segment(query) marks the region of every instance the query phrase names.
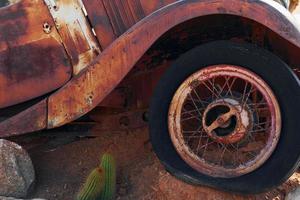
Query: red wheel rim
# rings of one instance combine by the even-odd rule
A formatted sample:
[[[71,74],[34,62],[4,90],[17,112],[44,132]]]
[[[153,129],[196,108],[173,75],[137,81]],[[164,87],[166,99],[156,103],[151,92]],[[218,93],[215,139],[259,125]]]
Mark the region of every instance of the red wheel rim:
[[[174,146],[183,160],[193,168],[199,172],[210,176],[227,178],[240,176],[252,172],[261,166],[271,155],[277,145],[280,136],[281,128],[281,117],[279,105],[276,98],[271,89],[258,75],[242,67],[229,65],[215,65],[200,70],[192,75],[183,82],[176,92],[170,104],[168,122],[170,136]]]

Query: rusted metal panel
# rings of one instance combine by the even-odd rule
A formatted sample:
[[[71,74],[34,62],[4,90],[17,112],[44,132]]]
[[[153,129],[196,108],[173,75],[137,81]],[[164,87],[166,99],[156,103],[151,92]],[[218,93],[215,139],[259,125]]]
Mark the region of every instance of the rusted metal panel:
[[[44,129],[47,127],[47,100],[45,99],[24,111],[7,120],[0,123],[0,138],[2,138],[10,136],[18,135]]]
[[[82,73],[69,82],[66,86],[54,94],[50,96],[49,101],[48,120],[48,128],[59,126],[71,121],[83,115],[89,111],[105,98],[126,75],[145,52],[161,35],[176,25],[196,17],[215,14],[225,14],[241,16],[254,20],[262,24],[278,34],[299,48],[300,46],[300,36],[299,29],[294,25],[296,24],[289,12],[275,2],[263,1],[217,0],[205,0],[201,1],[179,1],[163,8],[146,18],[120,37],[107,49]]]
[[[83,0],[83,2],[87,11],[89,19],[94,27],[96,34],[102,48],[104,49],[116,39],[116,36],[113,29],[109,18],[107,14],[106,10],[102,1],[96,0]]]
[[[129,93],[127,88],[119,87],[121,88],[117,88],[101,102],[98,106],[104,107],[117,108],[123,108],[127,107],[130,102],[131,96]]]
[[[103,0],[103,3],[106,9],[112,25],[114,30],[118,37],[128,29],[128,27],[132,26],[132,23],[130,23],[130,18],[126,15],[123,5],[122,7],[122,2],[119,0]]]
[[[6,107],[12,105],[37,97],[52,91],[60,87],[66,83],[71,76],[72,71],[69,64],[63,47],[53,39],[49,38],[50,39],[44,39],[0,52],[0,108]]]
[[[135,21],[136,22],[140,21],[142,19],[146,16],[143,8],[141,4],[140,0],[127,0],[127,3],[129,7],[131,13]]]
[[[144,59],[143,61],[140,60],[136,67],[137,71],[131,71],[123,81],[98,105],[98,107],[121,108],[130,110],[137,109],[144,109],[148,108],[150,103],[151,97],[158,82],[162,75],[169,66],[171,62],[166,61],[163,63],[157,65],[155,69],[149,69],[149,63],[146,64]],[[151,59],[150,57],[145,59]]]
[[[33,1],[25,0],[7,7],[0,8],[0,108],[6,107],[12,105],[43,95],[60,87],[66,83],[70,78],[72,73],[72,69],[64,49],[60,42],[60,37],[53,27],[54,24],[46,6],[41,1]],[[46,27],[49,32],[44,32]]]
[[[89,17],[95,29],[102,47],[104,48],[113,42],[114,38],[119,36],[135,24],[146,16],[159,9],[171,3],[175,2],[175,0],[163,0],[165,1],[157,0],[152,1],[136,0],[92,0],[90,1],[84,0],[84,3],[87,9]]]
[[[88,13],[88,17],[90,18],[92,24],[95,28],[96,33],[101,45],[103,49],[113,42],[115,38],[119,36],[139,21],[146,16],[142,6],[139,0],[90,0],[92,1],[83,0]],[[154,2],[149,2],[150,5]]]
[[[100,48],[95,36],[92,31],[92,29],[86,17],[84,12],[84,8],[81,0],[62,0],[58,1],[50,0],[44,0],[47,5],[54,20],[57,29],[60,35],[65,47],[67,52],[71,59],[73,66],[73,73],[77,74],[89,64],[100,52]]]
[[[152,1],[144,0],[140,0],[140,2],[146,15],[148,15],[161,8],[169,4],[176,2],[176,0],[158,0]]]
[[[38,1],[23,0],[7,7],[0,8],[0,51],[10,48],[46,38],[53,38],[59,42],[61,41],[59,35],[55,29],[53,29],[54,23],[51,17],[47,8],[42,1]],[[43,27],[44,24],[48,24],[51,31],[47,34],[45,34]]]

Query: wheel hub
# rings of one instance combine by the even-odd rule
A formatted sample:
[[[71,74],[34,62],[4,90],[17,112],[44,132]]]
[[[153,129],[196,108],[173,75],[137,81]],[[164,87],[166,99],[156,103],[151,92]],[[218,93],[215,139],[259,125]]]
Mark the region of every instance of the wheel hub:
[[[230,98],[223,98],[215,101],[209,104],[205,110],[202,119],[202,125],[205,131],[209,137],[218,142],[226,144],[235,143],[240,141],[244,138],[247,133],[247,131],[251,126],[251,116],[253,115],[250,111],[247,106],[243,106],[240,102],[234,99]]]

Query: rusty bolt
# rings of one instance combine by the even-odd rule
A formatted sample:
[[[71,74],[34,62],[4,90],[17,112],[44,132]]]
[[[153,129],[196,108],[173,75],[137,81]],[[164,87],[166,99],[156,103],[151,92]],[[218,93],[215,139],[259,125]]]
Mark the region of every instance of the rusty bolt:
[[[46,34],[49,34],[51,31],[51,25],[47,22],[46,21],[43,25],[43,29]]]

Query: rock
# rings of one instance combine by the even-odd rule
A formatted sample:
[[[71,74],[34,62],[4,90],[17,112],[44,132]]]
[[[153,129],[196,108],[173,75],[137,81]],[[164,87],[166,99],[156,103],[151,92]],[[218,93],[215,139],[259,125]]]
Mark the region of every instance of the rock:
[[[7,5],[13,4],[18,2],[20,0],[1,0],[0,3],[0,7],[9,6]]]
[[[4,196],[20,198],[25,197],[33,184],[35,179],[35,175],[33,165],[31,160],[27,152],[20,146],[12,142],[5,140],[0,139],[0,196]]]
[[[297,189],[293,191],[288,194],[287,195],[287,196],[285,200],[300,200],[300,187],[297,188]]]

